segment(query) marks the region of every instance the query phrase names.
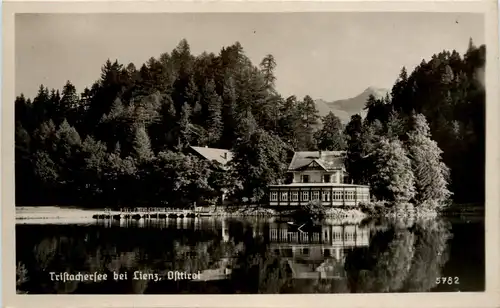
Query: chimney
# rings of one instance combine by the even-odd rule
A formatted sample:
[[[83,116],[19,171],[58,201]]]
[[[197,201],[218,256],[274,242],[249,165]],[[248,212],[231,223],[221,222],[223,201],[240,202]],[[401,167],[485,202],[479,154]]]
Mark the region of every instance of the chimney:
[[[224,152],[223,156],[226,161],[227,159],[227,154],[229,153],[225,152]]]
[[[319,150],[319,158],[323,157],[322,156],[322,152],[323,151]]]

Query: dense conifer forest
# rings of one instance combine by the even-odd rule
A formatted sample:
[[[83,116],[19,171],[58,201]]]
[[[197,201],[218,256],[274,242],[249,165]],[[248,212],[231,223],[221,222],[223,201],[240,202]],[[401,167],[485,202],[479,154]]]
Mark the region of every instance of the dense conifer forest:
[[[69,80],[60,91],[41,86],[33,100],[20,93],[15,102],[16,205],[137,206],[167,204],[173,206],[183,206],[215,198],[224,187],[237,199],[246,198],[257,202],[265,199],[266,185],[286,181],[285,171],[291,154],[296,150],[347,150],[347,171],[353,183],[371,184],[375,198],[385,200],[419,202],[431,199],[441,201],[451,198],[457,203],[484,203],[485,143],[485,91],[483,82],[485,59],[485,46],[476,47],[471,40],[464,56],[455,51],[443,51],[423,61],[410,74],[403,67],[390,93],[383,99],[370,98],[366,103],[366,118],[354,114],[346,126],[332,113],[323,118],[319,117],[312,97],[282,97],[276,90],[274,73],[277,63],[272,55],[266,55],[258,65],[252,63],[239,43],[220,49],[218,54],[205,52],[195,57],[185,39],[173,50],[152,58],[140,67],[108,60],[102,67],[102,73],[98,80],[80,93]],[[191,145],[230,149],[234,152],[234,158],[227,170],[191,155],[185,150]]]

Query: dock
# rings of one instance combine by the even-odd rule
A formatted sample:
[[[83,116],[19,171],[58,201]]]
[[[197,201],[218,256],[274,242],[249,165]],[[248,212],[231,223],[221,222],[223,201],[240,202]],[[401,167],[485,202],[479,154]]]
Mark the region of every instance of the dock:
[[[173,209],[169,210],[149,212],[138,212],[110,211],[106,211],[99,213],[94,214],[92,217],[93,219],[102,220],[111,220],[131,219],[135,220],[146,219],[165,219],[169,218],[173,219],[182,218],[193,218],[205,216],[211,216],[208,212],[204,211],[186,210],[182,210]]]

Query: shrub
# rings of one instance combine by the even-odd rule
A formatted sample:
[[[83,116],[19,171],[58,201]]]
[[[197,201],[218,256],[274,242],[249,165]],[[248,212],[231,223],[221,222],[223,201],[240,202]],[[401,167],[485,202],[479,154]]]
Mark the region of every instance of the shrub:
[[[373,216],[382,214],[384,210],[388,207],[388,203],[381,201],[377,201],[379,202],[373,202],[361,203],[359,204],[359,208],[362,212]]]
[[[322,204],[321,200],[313,200],[311,201],[310,201],[306,204],[301,205],[300,208],[295,211],[295,215],[297,219],[301,219],[301,220],[305,219],[318,218],[324,217],[326,213],[326,209]]]

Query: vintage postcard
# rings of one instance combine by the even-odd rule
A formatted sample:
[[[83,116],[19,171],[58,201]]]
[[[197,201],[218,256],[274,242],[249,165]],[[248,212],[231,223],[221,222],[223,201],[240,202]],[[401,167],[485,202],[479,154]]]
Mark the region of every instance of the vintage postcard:
[[[2,143],[3,279],[5,307],[97,307],[172,307],[305,307],[494,307],[500,305],[498,287],[498,207],[499,197],[498,17],[496,1],[450,2],[167,2],[13,2],[4,3]]]

